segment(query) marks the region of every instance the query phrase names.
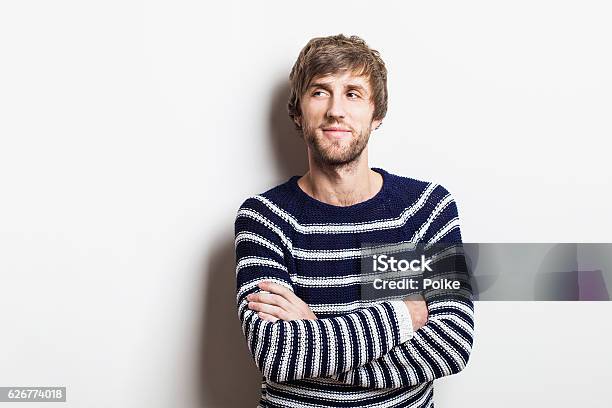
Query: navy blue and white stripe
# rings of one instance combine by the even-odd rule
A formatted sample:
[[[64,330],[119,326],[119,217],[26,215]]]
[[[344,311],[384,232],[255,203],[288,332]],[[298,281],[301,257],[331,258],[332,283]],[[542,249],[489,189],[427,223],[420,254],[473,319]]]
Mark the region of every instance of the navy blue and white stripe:
[[[473,302],[468,298],[439,296],[428,300],[429,320],[425,326],[414,332],[408,310],[401,300],[365,301],[359,298],[361,257],[370,255],[364,247],[400,249],[423,243],[431,244],[439,242],[461,243],[461,236],[456,203],[445,188],[437,184],[399,176],[374,167],[383,177],[382,190],[369,200],[347,207],[334,206],[316,200],[299,189],[296,176],[265,193],[248,198],[239,208],[235,222],[237,301],[238,313],[249,350],[263,375],[260,407],[433,407],[433,380],[456,373],[466,366],[472,349],[474,323]],[[263,281],[272,281],[287,287],[308,304],[319,319],[269,322],[263,320],[247,306],[246,295],[260,291],[256,284]]]

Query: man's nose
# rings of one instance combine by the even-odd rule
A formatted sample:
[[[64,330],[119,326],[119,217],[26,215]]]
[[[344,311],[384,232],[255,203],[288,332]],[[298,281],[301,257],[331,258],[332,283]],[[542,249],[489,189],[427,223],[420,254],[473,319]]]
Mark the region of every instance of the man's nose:
[[[333,95],[329,100],[329,105],[327,113],[327,117],[334,118],[344,118],[346,114],[345,108],[344,104],[345,102],[342,97],[343,96],[339,96]]]

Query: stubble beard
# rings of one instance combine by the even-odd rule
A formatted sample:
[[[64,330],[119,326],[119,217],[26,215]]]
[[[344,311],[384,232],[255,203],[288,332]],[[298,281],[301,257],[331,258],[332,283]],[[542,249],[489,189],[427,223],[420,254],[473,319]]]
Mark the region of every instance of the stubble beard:
[[[310,126],[306,123],[303,129],[304,140],[310,148],[313,154],[313,159],[323,165],[336,168],[341,167],[348,167],[356,162],[367,145],[371,132],[371,126],[359,132],[358,137],[354,137],[355,131],[351,129],[352,134],[349,146],[339,147],[343,144],[341,140],[335,141],[331,140],[326,144],[324,140],[325,136],[318,137],[316,132],[317,128]]]

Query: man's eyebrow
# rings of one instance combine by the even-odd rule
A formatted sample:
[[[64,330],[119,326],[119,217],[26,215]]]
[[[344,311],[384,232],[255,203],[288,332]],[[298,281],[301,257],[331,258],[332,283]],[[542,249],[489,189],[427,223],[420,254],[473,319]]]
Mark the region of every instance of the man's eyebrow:
[[[311,83],[308,88],[308,89],[317,88],[321,88],[326,89],[326,90],[330,88],[328,84],[328,83],[317,82],[315,83]]]
[[[350,83],[346,85],[346,88],[351,89],[355,89],[360,91],[365,94],[367,93],[365,87],[357,83]]]

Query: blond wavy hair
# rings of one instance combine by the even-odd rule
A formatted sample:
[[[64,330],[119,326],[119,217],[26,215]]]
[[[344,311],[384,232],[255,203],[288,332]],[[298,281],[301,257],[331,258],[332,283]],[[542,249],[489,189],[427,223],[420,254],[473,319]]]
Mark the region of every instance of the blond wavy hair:
[[[301,117],[300,101],[307,89],[313,78],[331,74],[336,74],[341,71],[348,70],[359,76],[368,76],[371,90],[371,100],[375,107],[372,120],[381,120],[386,116],[388,99],[387,86],[387,71],[379,52],[369,47],[364,40],[357,36],[346,37],[342,34],[332,36],[324,37],[318,37],[311,39],[301,51],[293,66],[289,77],[290,83],[290,93],[287,106],[289,117],[295,122],[295,117]],[[300,129],[297,123],[295,128]]]

